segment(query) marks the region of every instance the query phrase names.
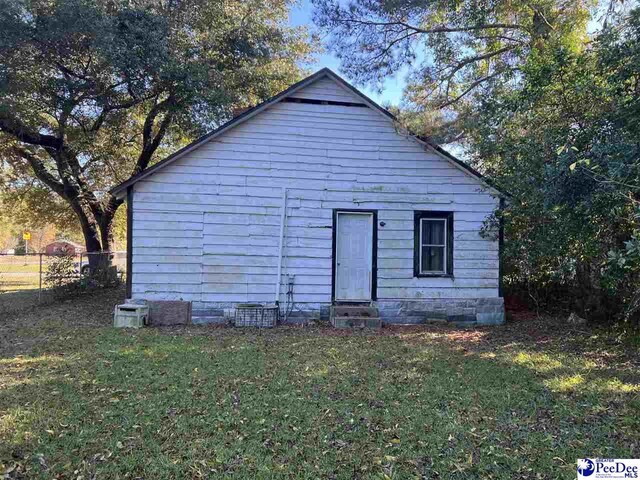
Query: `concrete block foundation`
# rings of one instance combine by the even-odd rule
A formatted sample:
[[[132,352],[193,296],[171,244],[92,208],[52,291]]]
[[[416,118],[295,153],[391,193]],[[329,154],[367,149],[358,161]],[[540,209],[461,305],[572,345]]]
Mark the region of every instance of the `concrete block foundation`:
[[[449,323],[462,326],[485,325],[497,325],[505,322],[504,299],[498,298],[448,299],[392,300],[380,300],[372,302],[371,306],[378,309],[380,319],[385,324],[445,324]],[[233,317],[234,304],[194,302],[192,313],[193,324],[212,323],[228,323]],[[331,305],[327,303],[307,306],[297,304],[297,308],[289,317],[287,323],[296,324],[306,324],[314,322],[329,320]]]
[[[501,324],[505,322],[504,303],[503,298],[495,298],[453,299],[390,300],[381,300],[372,303],[378,308],[380,316],[384,323],[391,324],[453,323],[463,325],[492,325]]]

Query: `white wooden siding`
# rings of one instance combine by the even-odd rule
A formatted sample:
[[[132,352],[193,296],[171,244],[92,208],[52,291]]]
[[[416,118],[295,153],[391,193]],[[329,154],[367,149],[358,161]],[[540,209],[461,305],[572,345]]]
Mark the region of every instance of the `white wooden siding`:
[[[204,302],[227,303],[254,301],[272,301],[276,273],[282,187],[288,188],[287,217],[283,266],[283,282],[288,274],[295,275],[295,300],[299,305],[331,302],[332,209],[378,209],[378,218],[378,250],[378,299],[467,298],[498,297],[498,244],[478,235],[484,218],[496,208],[498,200],[485,191],[475,179],[414,140],[398,133],[391,121],[370,108],[283,102],[271,107],[134,185],[133,220],[133,297],[150,298],[180,298]],[[454,211],[454,278],[413,278],[414,232],[414,210]],[[295,93],[292,97],[362,103],[361,99],[326,77]]]
[[[298,91],[291,95],[292,98],[299,98],[320,100],[324,100],[362,103],[362,100],[352,94],[354,93],[347,90],[332,80],[326,77],[317,80],[317,81],[301,90]]]

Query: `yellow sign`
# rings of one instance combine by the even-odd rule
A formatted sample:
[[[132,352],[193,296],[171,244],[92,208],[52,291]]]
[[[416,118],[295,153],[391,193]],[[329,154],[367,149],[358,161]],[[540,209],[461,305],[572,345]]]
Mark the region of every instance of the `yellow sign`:
[[[31,233],[29,232],[24,232],[23,235],[23,240],[30,240],[31,238]]]

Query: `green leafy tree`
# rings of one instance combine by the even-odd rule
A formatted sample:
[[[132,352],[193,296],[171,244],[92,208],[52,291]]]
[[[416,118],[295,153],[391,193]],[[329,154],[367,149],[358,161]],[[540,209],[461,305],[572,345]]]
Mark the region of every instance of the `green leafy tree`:
[[[543,298],[555,289],[566,306],[595,317],[637,317],[640,279],[640,224],[640,68],[640,9],[612,23],[592,43],[590,49],[577,53],[562,47],[547,50],[544,55],[532,55],[522,67],[522,88],[501,90],[483,101],[470,136],[475,163],[514,195],[505,213],[507,242],[505,251],[506,279],[513,286],[520,286],[537,298]]]
[[[64,0],[0,0],[0,157],[15,178],[11,188],[21,189],[35,178],[34,186],[43,196],[50,191],[66,203],[79,222],[88,252],[111,249],[114,216],[121,201],[108,194],[109,188],[146,168],[160,155],[229,118],[234,107],[249,105],[284,88],[301,75],[300,66],[313,51],[305,29],[287,27],[289,0],[249,0],[222,2],[211,0],[156,1]]]
[[[582,49],[587,40],[586,31],[591,9],[596,8],[596,2],[577,0],[536,0],[528,2],[481,2],[464,0],[454,2],[399,0],[351,0],[347,3],[336,0],[314,0],[316,22],[328,35],[330,47],[342,61],[341,66],[347,75],[358,82],[380,85],[384,78],[401,71],[408,74],[407,107],[403,113],[403,121],[422,133],[431,134],[446,142],[460,140],[466,122],[473,119],[476,108],[483,98],[502,86],[519,82],[522,76],[521,67],[533,53],[542,51],[550,45],[560,45],[575,51]]]

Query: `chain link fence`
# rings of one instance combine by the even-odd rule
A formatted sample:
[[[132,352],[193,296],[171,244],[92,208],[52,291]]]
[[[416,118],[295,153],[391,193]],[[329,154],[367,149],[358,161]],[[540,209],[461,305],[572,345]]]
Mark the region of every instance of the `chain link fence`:
[[[56,278],[51,271],[60,260],[61,255],[48,255],[44,253],[33,253],[24,255],[0,254],[0,321],[4,314],[23,310],[39,304],[44,304],[54,299],[55,282]],[[126,252],[97,252],[95,253],[83,253],[72,255],[64,255],[71,266],[65,274],[65,280],[90,280],[97,265],[107,261],[110,265],[117,279],[124,281],[126,274]]]

